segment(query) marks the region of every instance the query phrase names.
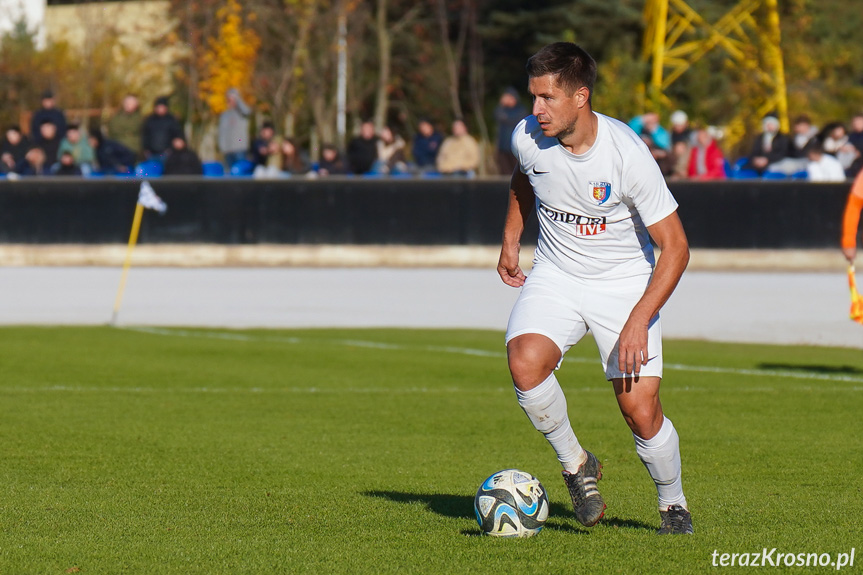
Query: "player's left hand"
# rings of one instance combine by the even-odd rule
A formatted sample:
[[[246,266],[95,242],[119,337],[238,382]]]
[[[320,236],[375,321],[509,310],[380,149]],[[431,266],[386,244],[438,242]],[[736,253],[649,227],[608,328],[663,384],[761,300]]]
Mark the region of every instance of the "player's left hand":
[[[638,375],[642,366],[647,364],[648,360],[648,323],[642,322],[632,317],[631,316],[620,332],[619,341],[618,367],[623,373]]]

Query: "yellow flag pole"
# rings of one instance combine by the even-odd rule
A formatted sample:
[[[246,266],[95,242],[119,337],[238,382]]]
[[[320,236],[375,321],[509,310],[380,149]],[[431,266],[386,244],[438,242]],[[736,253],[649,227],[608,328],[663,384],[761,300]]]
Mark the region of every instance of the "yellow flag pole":
[[[132,254],[138,238],[144,207],[141,203],[137,203],[125,259],[119,287],[116,295],[111,322],[111,325],[116,325],[117,319],[121,305],[126,284],[128,273],[131,266],[131,262]]]

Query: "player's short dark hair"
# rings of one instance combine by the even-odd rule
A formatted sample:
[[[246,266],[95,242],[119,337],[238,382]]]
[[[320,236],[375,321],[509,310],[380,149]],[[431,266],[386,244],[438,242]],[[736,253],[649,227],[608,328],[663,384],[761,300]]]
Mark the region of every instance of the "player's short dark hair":
[[[597,74],[597,64],[591,55],[578,45],[568,42],[557,42],[545,46],[527,60],[526,70],[529,78],[551,75],[555,77],[556,82],[569,96],[582,87],[587,87],[592,97]]]

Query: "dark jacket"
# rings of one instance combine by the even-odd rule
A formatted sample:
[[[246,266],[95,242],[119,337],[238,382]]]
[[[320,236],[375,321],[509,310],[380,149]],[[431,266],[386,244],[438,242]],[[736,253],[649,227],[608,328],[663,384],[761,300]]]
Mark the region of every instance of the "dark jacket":
[[[419,134],[414,138],[412,149],[412,153],[414,161],[419,168],[427,167],[434,168],[436,164],[436,157],[442,143],[443,137],[441,133],[434,131],[431,136],[426,137]]]
[[[16,145],[11,144],[5,136],[0,144],[0,154],[6,153],[10,153],[13,157],[16,163],[16,164],[22,162],[26,153],[30,146],[29,140],[22,133],[22,140]]]
[[[494,110],[494,117],[497,124],[498,133],[497,150],[510,151],[511,147],[511,140],[513,131],[520,121],[528,115],[526,110],[520,103],[512,107],[508,107],[500,105]]]
[[[102,139],[96,149],[97,160],[101,171],[106,174],[125,173],[129,171],[135,166],[137,154],[119,142],[111,139]]]
[[[369,171],[377,159],[377,137],[366,139],[360,137],[356,137],[350,141],[347,151],[348,162],[353,173],[358,174],[363,174]]]
[[[171,149],[167,155],[164,162],[164,175],[203,175],[203,169],[202,162],[196,153],[188,148],[180,150],[175,150]]]
[[[66,134],[67,124],[64,112],[56,108],[45,109],[47,108],[41,108],[33,114],[31,121],[31,130],[30,135],[34,142],[41,145],[43,142],[40,132],[40,126],[45,123],[53,123],[57,128],[57,135],[61,138]]]
[[[152,114],[146,118],[143,125],[142,132],[142,149],[152,155],[160,155],[170,148],[171,142],[174,137],[183,135],[182,129],[177,119],[172,114],[168,113],[163,116]]]
[[[757,157],[767,157],[769,164],[777,162],[789,156],[791,152],[791,141],[788,136],[782,133],[777,133],[773,139],[770,150],[765,150],[763,142],[763,132],[756,136],[750,156],[750,158]]]

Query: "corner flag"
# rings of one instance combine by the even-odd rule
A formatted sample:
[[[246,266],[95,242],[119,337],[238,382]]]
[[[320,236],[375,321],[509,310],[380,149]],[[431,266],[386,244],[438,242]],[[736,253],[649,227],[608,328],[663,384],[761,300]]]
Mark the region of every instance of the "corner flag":
[[[144,180],[140,186],[137,203],[145,208],[154,210],[163,215],[167,210],[167,206],[163,200],[156,194],[154,189],[148,181]]]
[[[855,271],[855,268],[852,264],[848,269],[848,278],[851,297],[850,318],[855,322],[863,324],[863,296],[857,291]]]
[[[111,325],[116,325],[117,318],[120,308],[128,274],[131,264],[131,257],[138,238],[142,218],[144,209],[152,209],[163,215],[167,210],[167,204],[157,195],[149,182],[145,180],[141,182],[131,231],[120,283],[116,297],[111,321]]]

